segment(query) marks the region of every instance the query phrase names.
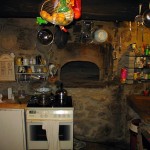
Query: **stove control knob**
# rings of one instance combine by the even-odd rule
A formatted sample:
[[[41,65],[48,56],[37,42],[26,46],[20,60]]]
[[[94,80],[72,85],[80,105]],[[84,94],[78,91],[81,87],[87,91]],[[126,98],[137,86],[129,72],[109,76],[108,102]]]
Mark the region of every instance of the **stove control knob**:
[[[48,112],[46,110],[45,114],[45,118],[48,118]]]

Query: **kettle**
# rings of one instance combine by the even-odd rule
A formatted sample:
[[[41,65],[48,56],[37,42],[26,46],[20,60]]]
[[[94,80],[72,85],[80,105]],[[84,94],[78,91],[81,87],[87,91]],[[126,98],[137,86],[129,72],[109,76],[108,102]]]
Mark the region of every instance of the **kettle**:
[[[59,106],[63,106],[61,107],[66,106],[67,97],[68,95],[67,91],[63,88],[63,82],[62,84],[61,82],[60,87],[56,92],[56,95],[55,95],[58,107]]]

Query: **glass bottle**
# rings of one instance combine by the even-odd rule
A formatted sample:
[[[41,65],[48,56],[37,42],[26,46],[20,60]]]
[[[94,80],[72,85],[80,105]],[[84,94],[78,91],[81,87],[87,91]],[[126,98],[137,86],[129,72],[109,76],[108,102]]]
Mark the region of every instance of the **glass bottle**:
[[[64,106],[67,98],[67,92],[63,87],[63,82],[62,84],[61,82],[60,87],[56,92],[56,99],[58,102],[59,107],[60,106]]]
[[[149,45],[147,45],[145,49],[145,55],[148,56],[149,54]]]

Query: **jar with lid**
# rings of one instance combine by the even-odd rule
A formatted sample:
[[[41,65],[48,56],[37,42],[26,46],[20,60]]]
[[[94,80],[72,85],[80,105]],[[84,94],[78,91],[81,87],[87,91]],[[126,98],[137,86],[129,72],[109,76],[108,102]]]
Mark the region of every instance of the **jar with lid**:
[[[148,61],[147,64],[147,68],[150,68],[150,61]]]
[[[36,65],[36,58],[35,57],[31,57],[30,60],[30,65]]]
[[[23,59],[22,57],[18,57],[16,60],[16,64],[17,66],[21,66],[23,62],[22,63]]]
[[[28,66],[29,64],[29,59],[26,57],[24,57],[23,60],[23,64],[24,66]]]

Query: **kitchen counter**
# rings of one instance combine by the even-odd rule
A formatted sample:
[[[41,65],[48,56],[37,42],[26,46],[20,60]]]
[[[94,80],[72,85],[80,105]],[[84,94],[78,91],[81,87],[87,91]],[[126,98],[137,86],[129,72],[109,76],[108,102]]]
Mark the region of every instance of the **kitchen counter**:
[[[147,141],[149,147],[150,143],[150,96],[135,95],[131,95],[127,97],[127,101],[129,105],[140,117],[142,122],[140,126],[140,127],[142,134],[145,138]]]
[[[0,108],[5,108],[18,109],[25,109],[27,105],[25,100],[21,101],[23,102],[19,102],[12,100],[4,99],[6,100],[3,100],[0,104]]]

